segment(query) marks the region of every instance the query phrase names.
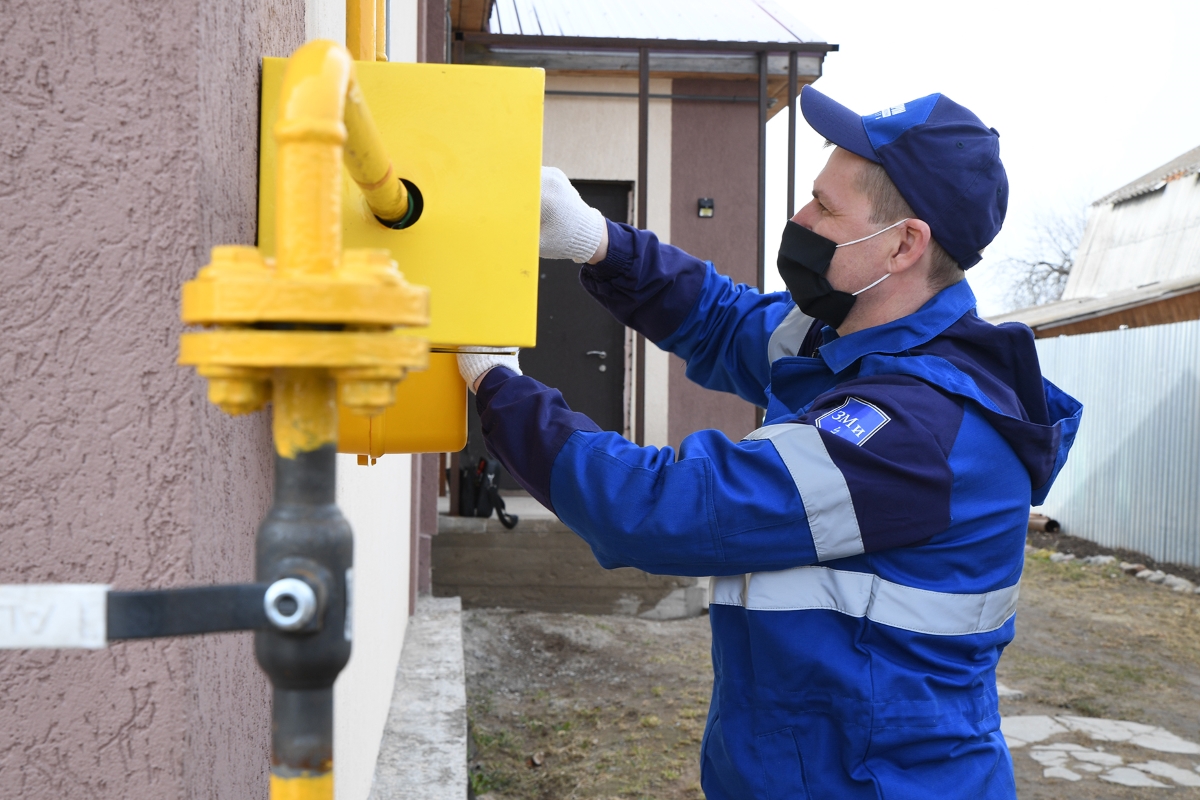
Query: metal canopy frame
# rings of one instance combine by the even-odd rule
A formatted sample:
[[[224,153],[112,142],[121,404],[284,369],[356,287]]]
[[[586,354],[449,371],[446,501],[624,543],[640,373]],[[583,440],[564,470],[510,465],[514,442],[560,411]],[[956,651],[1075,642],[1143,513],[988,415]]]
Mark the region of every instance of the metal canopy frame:
[[[795,212],[795,175],[796,97],[798,86],[798,56],[802,53],[826,53],[839,51],[839,45],[813,42],[766,42],[525,35],[464,31],[455,31],[453,35],[452,62],[463,63],[465,44],[474,44],[538,50],[611,51],[638,54],[638,141],[637,226],[644,230],[647,224],[648,172],[648,140],[650,57],[651,51],[704,54],[736,53],[753,54],[758,58],[757,92],[758,116],[757,234],[756,273],[759,292],[765,291],[766,124],[768,113],[768,59],[771,54],[785,53],[788,57],[788,102],[789,114],[787,204],[789,219]],[[645,445],[645,337],[636,334],[635,380],[636,384],[634,441],[639,445]],[[728,103],[728,97],[696,98]]]
[[[486,32],[454,31],[455,42],[472,43],[540,49],[578,49],[615,50],[629,52],[637,52],[644,48],[656,51],[683,51],[699,53],[742,52],[754,53],[767,52],[777,53],[798,52],[821,53],[838,51],[839,45],[819,42],[767,42],[667,39],[654,38],[650,39],[615,37],[594,37],[515,34],[497,34]]]

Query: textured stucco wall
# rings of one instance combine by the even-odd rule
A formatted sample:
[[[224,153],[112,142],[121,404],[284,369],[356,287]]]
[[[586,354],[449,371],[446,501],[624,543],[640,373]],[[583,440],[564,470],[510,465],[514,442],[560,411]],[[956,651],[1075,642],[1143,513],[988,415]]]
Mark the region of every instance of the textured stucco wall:
[[[304,0],[25,2],[0,3],[0,346],[0,582],[107,582],[120,589],[248,580],[252,575],[254,528],[270,500],[269,440],[266,415],[230,420],[206,403],[202,382],[175,364],[179,285],[198,271],[213,244],[254,242],[255,226],[258,58],[287,54],[304,39]],[[0,652],[0,786],[12,797],[177,798],[264,798],[268,723],[267,686],[253,659],[249,633],[118,645],[99,652]]]
[[[678,101],[672,102],[671,242],[700,258],[712,261],[718,271],[736,281],[752,285],[756,283],[757,169],[757,106],[753,103]],[[754,407],[733,395],[706,391],[686,378],[684,361],[671,355],[669,375],[669,442],[677,448],[684,437],[700,429],[717,428],[736,441],[754,429]],[[676,80],[673,87],[676,94],[756,96],[757,86],[752,82]],[[696,214],[700,197],[714,198],[714,216],[705,220]]]

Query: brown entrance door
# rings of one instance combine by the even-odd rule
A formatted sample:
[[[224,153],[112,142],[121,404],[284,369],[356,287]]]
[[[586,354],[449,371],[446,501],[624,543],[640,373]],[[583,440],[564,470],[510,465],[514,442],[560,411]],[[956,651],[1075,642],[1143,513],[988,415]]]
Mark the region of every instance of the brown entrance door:
[[[603,429],[622,432],[624,426],[625,330],[579,285],[579,266],[567,261],[540,260],[539,279],[537,347],[521,352],[521,366],[525,373],[560,391],[571,408],[587,415]],[[574,183],[585,202],[601,211],[606,218],[621,222],[627,221],[630,187],[629,183],[580,181]]]

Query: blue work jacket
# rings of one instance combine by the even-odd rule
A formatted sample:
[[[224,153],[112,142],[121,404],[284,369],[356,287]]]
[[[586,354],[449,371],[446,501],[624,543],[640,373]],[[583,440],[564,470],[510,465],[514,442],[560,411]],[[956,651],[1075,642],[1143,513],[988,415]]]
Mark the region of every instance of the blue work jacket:
[[[1029,507],[1042,501],[1073,443],[1081,405],[1042,378],[1031,331],[1021,324],[994,326],[979,318],[966,281],[948,287],[907,318],[844,336],[801,313],[787,293],[764,294],[720,276],[713,267],[643,231],[610,222],[606,261],[581,270],[582,285],[620,320],[687,362],[687,377],[707,388],[733,393],[765,409],[765,425],[737,442],[712,429],[687,436],[679,449],[638,446],[569,409],[557,391],[500,367],[487,374],[476,396],[487,446],[521,484],[587,541],[603,567],[633,566],[656,574],[714,576],[710,588],[714,689],[702,748],[702,786],[709,800],[820,798],[1015,798],[1011,759],[1000,732],[994,669],[1004,647],[1012,640]]]

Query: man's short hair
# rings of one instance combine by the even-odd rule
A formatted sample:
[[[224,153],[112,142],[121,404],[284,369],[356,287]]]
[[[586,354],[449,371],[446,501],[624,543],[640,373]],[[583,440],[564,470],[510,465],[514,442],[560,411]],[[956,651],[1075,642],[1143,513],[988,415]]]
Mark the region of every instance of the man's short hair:
[[[878,224],[891,224],[906,218],[918,218],[901,194],[882,166],[863,159],[857,183],[859,190],[866,194],[872,206],[871,222]],[[964,279],[964,271],[937,241],[931,238],[929,244],[931,264],[927,280],[931,289],[939,291]]]

